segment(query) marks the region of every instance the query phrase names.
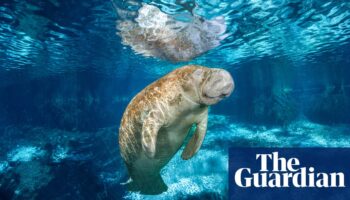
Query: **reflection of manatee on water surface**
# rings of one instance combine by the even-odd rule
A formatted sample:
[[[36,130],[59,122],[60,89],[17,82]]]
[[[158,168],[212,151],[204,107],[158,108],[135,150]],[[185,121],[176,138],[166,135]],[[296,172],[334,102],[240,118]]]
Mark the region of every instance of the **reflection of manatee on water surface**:
[[[203,53],[220,45],[220,41],[227,37],[225,19],[221,16],[208,20],[198,16],[191,15],[188,22],[176,20],[173,16],[163,13],[160,9],[155,6],[143,4],[137,12],[137,16],[135,20],[126,19],[118,20],[117,24],[118,34],[121,36],[123,44],[130,46],[134,51],[145,56],[149,56],[172,61],[172,62],[185,61],[190,60]],[[124,12],[118,10],[118,15],[128,15]]]
[[[227,70],[190,65],[177,69],[149,85],[134,97],[129,104],[124,113],[119,131],[119,142],[121,154],[126,164],[131,180],[128,184],[128,189],[134,191],[139,191],[144,194],[160,194],[168,189],[160,174],[160,170],[165,166],[182,146],[191,128],[194,124],[196,127],[195,131],[188,142],[181,156],[185,160],[192,158],[198,151],[203,141],[207,130],[208,114],[208,107],[217,103],[231,94],[234,88],[234,83],[232,78]]]

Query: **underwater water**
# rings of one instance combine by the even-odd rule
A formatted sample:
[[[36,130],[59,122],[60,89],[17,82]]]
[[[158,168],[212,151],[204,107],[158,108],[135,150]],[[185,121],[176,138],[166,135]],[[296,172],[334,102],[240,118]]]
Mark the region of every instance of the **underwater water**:
[[[228,147],[350,147],[350,1],[310,0],[255,0],[219,1],[213,0],[121,1],[25,0],[1,0],[0,5],[0,199],[227,199]],[[235,90],[229,98],[211,107],[207,134],[199,153],[187,162],[180,158],[181,149],[162,171],[162,175],[169,188],[167,192],[156,196],[127,192],[122,184],[128,180],[127,171],[121,158],[118,145],[118,130],[123,112],[132,97],[150,83],[176,68],[188,64],[196,64],[227,69],[235,80]],[[133,27],[142,21],[146,26],[136,30],[142,33],[147,30],[147,20],[140,18],[134,21],[143,5],[154,6],[160,16],[171,16],[173,20],[188,23],[196,16],[200,25],[214,25],[222,29],[213,32],[195,25],[187,30],[201,32],[210,39],[201,41],[201,48],[191,56],[174,56],[173,52],[161,55],[149,46],[148,41],[136,46],[140,41],[134,37],[124,38],[135,33]],[[187,42],[197,49],[195,37]],[[187,32],[180,36],[187,38]]]

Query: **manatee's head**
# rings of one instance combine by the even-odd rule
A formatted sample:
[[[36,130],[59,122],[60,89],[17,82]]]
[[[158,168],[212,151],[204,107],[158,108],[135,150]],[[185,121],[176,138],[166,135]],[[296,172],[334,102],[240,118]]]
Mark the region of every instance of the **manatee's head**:
[[[215,68],[210,68],[198,66],[193,66],[191,72],[191,78],[189,81],[191,85],[191,90],[187,91],[193,94],[190,95],[197,97],[193,99],[193,100],[200,104],[207,105],[212,105],[217,103],[231,94],[234,89],[234,82],[232,77],[229,72],[223,69]]]
[[[213,68],[215,69],[209,69],[208,67],[209,73],[201,72],[201,70],[200,69],[195,71],[193,75],[198,76],[198,74],[202,74],[202,82],[200,85],[199,95],[200,103],[207,105],[212,105],[217,103],[223,99],[231,95],[231,94],[234,89],[234,82],[232,77],[229,72],[223,69]]]

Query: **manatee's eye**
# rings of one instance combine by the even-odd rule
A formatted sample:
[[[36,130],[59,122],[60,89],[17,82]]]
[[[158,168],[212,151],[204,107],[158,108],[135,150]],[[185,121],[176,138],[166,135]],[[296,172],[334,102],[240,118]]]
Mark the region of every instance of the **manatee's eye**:
[[[196,78],[201,78],[203,73],[203,70],[202,69],[198,69],[193,72],[193,76],[196,80]]]

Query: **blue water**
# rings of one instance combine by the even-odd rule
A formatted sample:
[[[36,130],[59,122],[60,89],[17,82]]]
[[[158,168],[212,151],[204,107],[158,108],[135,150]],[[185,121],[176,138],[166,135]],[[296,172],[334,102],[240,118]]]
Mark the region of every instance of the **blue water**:
[[[300,0],[176,1],[129,1],[76,1],[38,0],[34,1],[2,0],[0,7],[0,199],[223,199],[227,198],[228,147],[350,147],[350,141],[350,5],[350,1]],[[120,119],[130,99],[150,83],[176,68],[188,64],[198,64],[206,66],[223,68],[229,71],[235,80],[236,88],[231,97],[210,108],[208,132],[202,147],[195,157],[188,161],[180,160],[179,152],[161,172],[169,188],[167,192],[157,196],[147,196],[136,193],[127,192],[121,184],[129,178],[119,153],[117,138]],[[185,23],[191,23],[192,17],[196,16],[205,22],[221,17],[226,27],[218,44],[186,61],[175,62],[158,56],[146,55],[126,41],[120,31],[120,23],[128,20],[134,23],[140,9],[144,5],[154,6],[164,15]]]

